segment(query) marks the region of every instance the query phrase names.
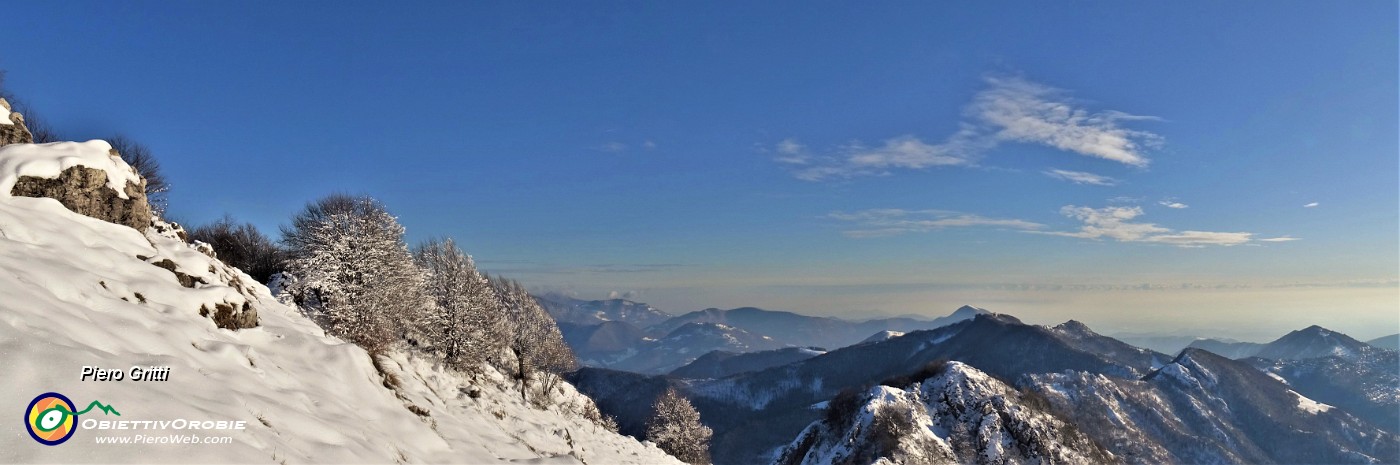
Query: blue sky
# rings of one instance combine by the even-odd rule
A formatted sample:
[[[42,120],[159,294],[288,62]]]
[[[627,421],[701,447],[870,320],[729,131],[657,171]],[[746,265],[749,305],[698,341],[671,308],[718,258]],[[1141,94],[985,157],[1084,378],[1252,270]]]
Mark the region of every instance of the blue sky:
[[[945,314],[965,302],[1047,323],[1076,318],[1108,331],[1179,331],[1261,338],[1316,323],[1369,338],[1400,331],[1397,78],[1397,4],[1391,0],[1350,2],[1002,3],[987,5],[924,3],[723,3],[707,4],[539,2],[389,4],[154,2],[25,3],[10,6],[3,29],[12,43],[0,57],[10,87],[71,139],[121,132],[145,143],[159,156],[173,184],[171,216],[196,225],[228,213],[272,231],[307,201],[333,191],[368,193],[386,201],[415,239],[454,236],[489,270],[519,278],[532,287],[599,299],[616,292],[673,312],[747,305],[856,318],[885,314]]]

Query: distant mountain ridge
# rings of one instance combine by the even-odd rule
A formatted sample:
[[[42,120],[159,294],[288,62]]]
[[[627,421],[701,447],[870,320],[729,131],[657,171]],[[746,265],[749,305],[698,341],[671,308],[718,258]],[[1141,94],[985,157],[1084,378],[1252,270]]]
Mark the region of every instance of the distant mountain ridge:
[[[754,333],[767,335],[782,343],[794,346],[815,346],[829,349],[843,347],[858,343],[880,331],[906,332],[939,327],[973,318],[977,315],[991,313],[986,310],[970,306],[962,306],[949,315],[928,320],[909,318],[883,318],[854,322],[837,318],[808,316],[790,312],[766,310],[752,307],[745,307],[727,310],[712,308],[679,315],[655,326],[653,330],[665,330],[691,322],[708,322],[729,325]]]
[[[1257,355],[1265,346],[1266,344],[1216,339],[1198,339],[1190,343],[1188,347],[1205,350],[1232,359],[1237,359],[1251,357]]]
[[[658,321],[665,313],[646,304],[617,299],[602,301],[585,301],[576,299],[537,297],[556,320],[564,337],[583,365],[652,374],[666,373],[681,367],[712,351],[739,353],[775,350],[787,347],[813,347],[822,350],[859,343],[874,333],[884,331],[902,332],[940,327],[990,312],[970,306],[961,307],[949,315],[932,319],[888,318],[855,322],[831,317],[818,317],[748,307],[730,310],[709,309],[667,318],[644,328],[634,322]],[[728,368],[697,368],[696,371],[681,371],[687,375],[737,373]],[[754,359],[741,359],[733,363],[749,363]]]
[[[780,349],[742,353],[716,350],[708,353],[688,364],[670,372],[671,376],[694,379],[721,378],[741,373],[751,372],[802,361],[827,352],[818,348],[802,347],[789,347]]]
[[[624,322],[643,329],[672,318],[671,315],[647,304],[623,299],[591,300],[583,300],[555,294],[547,294],[533,297],[558,322],[580,325],[590,325],[608,322]]]
[[[1367,341],[1367,344],[1380,348],[1394,350],[1400,350],[1400,334],[1394,334],[1381,337]]]
[[[1371,346],[1338,332],[1332,331],[1316,325],[1292,332],[1263,346],[1255,355],[1262,358],[1278,360],[1300,360],[1330,356],[1336,356],[1351,360],[1359,358],[1363,352]]]

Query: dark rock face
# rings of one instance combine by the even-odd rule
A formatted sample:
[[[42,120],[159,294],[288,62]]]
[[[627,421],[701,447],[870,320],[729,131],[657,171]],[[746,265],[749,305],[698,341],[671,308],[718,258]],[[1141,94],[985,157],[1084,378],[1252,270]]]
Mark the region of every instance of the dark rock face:
[[[24,124],[23,116],[20,113],[11,111],[11,105],[4,99],[0,98],[0,117],[5,117],[13,124],[7,125],[0,125],[0,146],[21,143],[33,143],[32,135]]]
[[[146,197],[144,179],[140,185],[128,183],[125,189],[126,198],[122,198],[107,186],[107,176],[105,171],[81,166],[74,166],[63,171],[59,177],[51,179],[27,176],[20,177],[10,192],[14,196],[54,198],[74,212],[113,223],[129,226],[143,232],[150,227],[152,220],[151,208]]]
[[[199,310],[201,316],[208,317],[212,319],[218,327],[228,329],[240,329],[256,327],[258,323],[256,310],[248,303],[244,302],[240,305],[227,302],[215,304],[212,311],[206,306],[201,306]]]

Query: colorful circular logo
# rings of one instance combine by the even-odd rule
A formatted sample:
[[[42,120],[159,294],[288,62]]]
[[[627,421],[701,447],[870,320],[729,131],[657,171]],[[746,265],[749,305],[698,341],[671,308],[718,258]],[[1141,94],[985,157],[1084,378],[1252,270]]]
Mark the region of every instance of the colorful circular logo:
[[[40,443],[51,446],[61,444],[70,438],[76,429],[77,416],[75,406],[68,398],[59,393],[49,392],[37,396],[29,405],[25,413],[25,420],[28,431],[31,437]]]

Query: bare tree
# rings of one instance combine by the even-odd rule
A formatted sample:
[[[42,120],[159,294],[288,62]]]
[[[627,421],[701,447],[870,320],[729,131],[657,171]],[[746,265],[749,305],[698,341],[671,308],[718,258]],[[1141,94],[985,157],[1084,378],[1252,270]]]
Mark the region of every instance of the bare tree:
[[[10,100],[14,109],[24,115],[24,124],[31,134],[34,143],[46,143],[59,142],[64,140],[60,133],[50,125],[48,124],[47,120],[37,113],[33,108],[29,106],[22,100]]]
[[[526,392],[531,380],[538,380],[541,393],[546,394],[554,388],[560,380],[562,374],[574,369],[577,365],[577,361],[571,349],[567,346],[555,321],[518,282],[496,277],[491,282],[501,300],[502,307],[508,319],[510,332],[507,345],[515,355],[516,375],[522,382],[522,399],[527,400]],[[548,400],[543,395],[535,401],[540,406]]]
[[[238,223],[231,217],[227,215],[213,223],[189,229],[189,238],[210,244],[219,259],[225,263],[242,270],[258,281],[266,283],[272,275],[282,271],[287,253],[250,223]]]
[[[294,277],[287,289],[294,300],[331,332],[374,352],[382,350],[394,341],[406,336],[412,322],[419,320],[422,308],[431,302],[425,291],[422,272],[416,266],[403,240],[404,229],[378,201],[366,196],[332,195],[310,204],[293,218],[291,226],[282,228],[283,241],[290,255],[286,271]]]
[[[478,272],[470,256],[461,251],[451,239],[441,240],[432,239],[420,244],[414,251],[415,262],[424,270],[427,292],[435,302],[426,311],[421,324],[421,330],[431,349],[441,354],[448,364],[459,369],[475,369],[506,346],[507,317],[501,310],[501,302],[487,278]]]
[[[710,462],[709,445],[712,434],[712,430],[700,422],[700,415],[690,402],[672,388],[668,388],[654,403],[654,414],[647,427],[647,439],[655,443],[663,450],[681,460],[693,464],[706,464]]]
[[[124,135],[118,134],[106,139],[120,155],[123,160],[135,169],[147,181],[146,193],[153,210],[158,214],[163,214],[168,202],[168,194],[170,187],[157,159],[153,156],[148,147],[131,139]]]

